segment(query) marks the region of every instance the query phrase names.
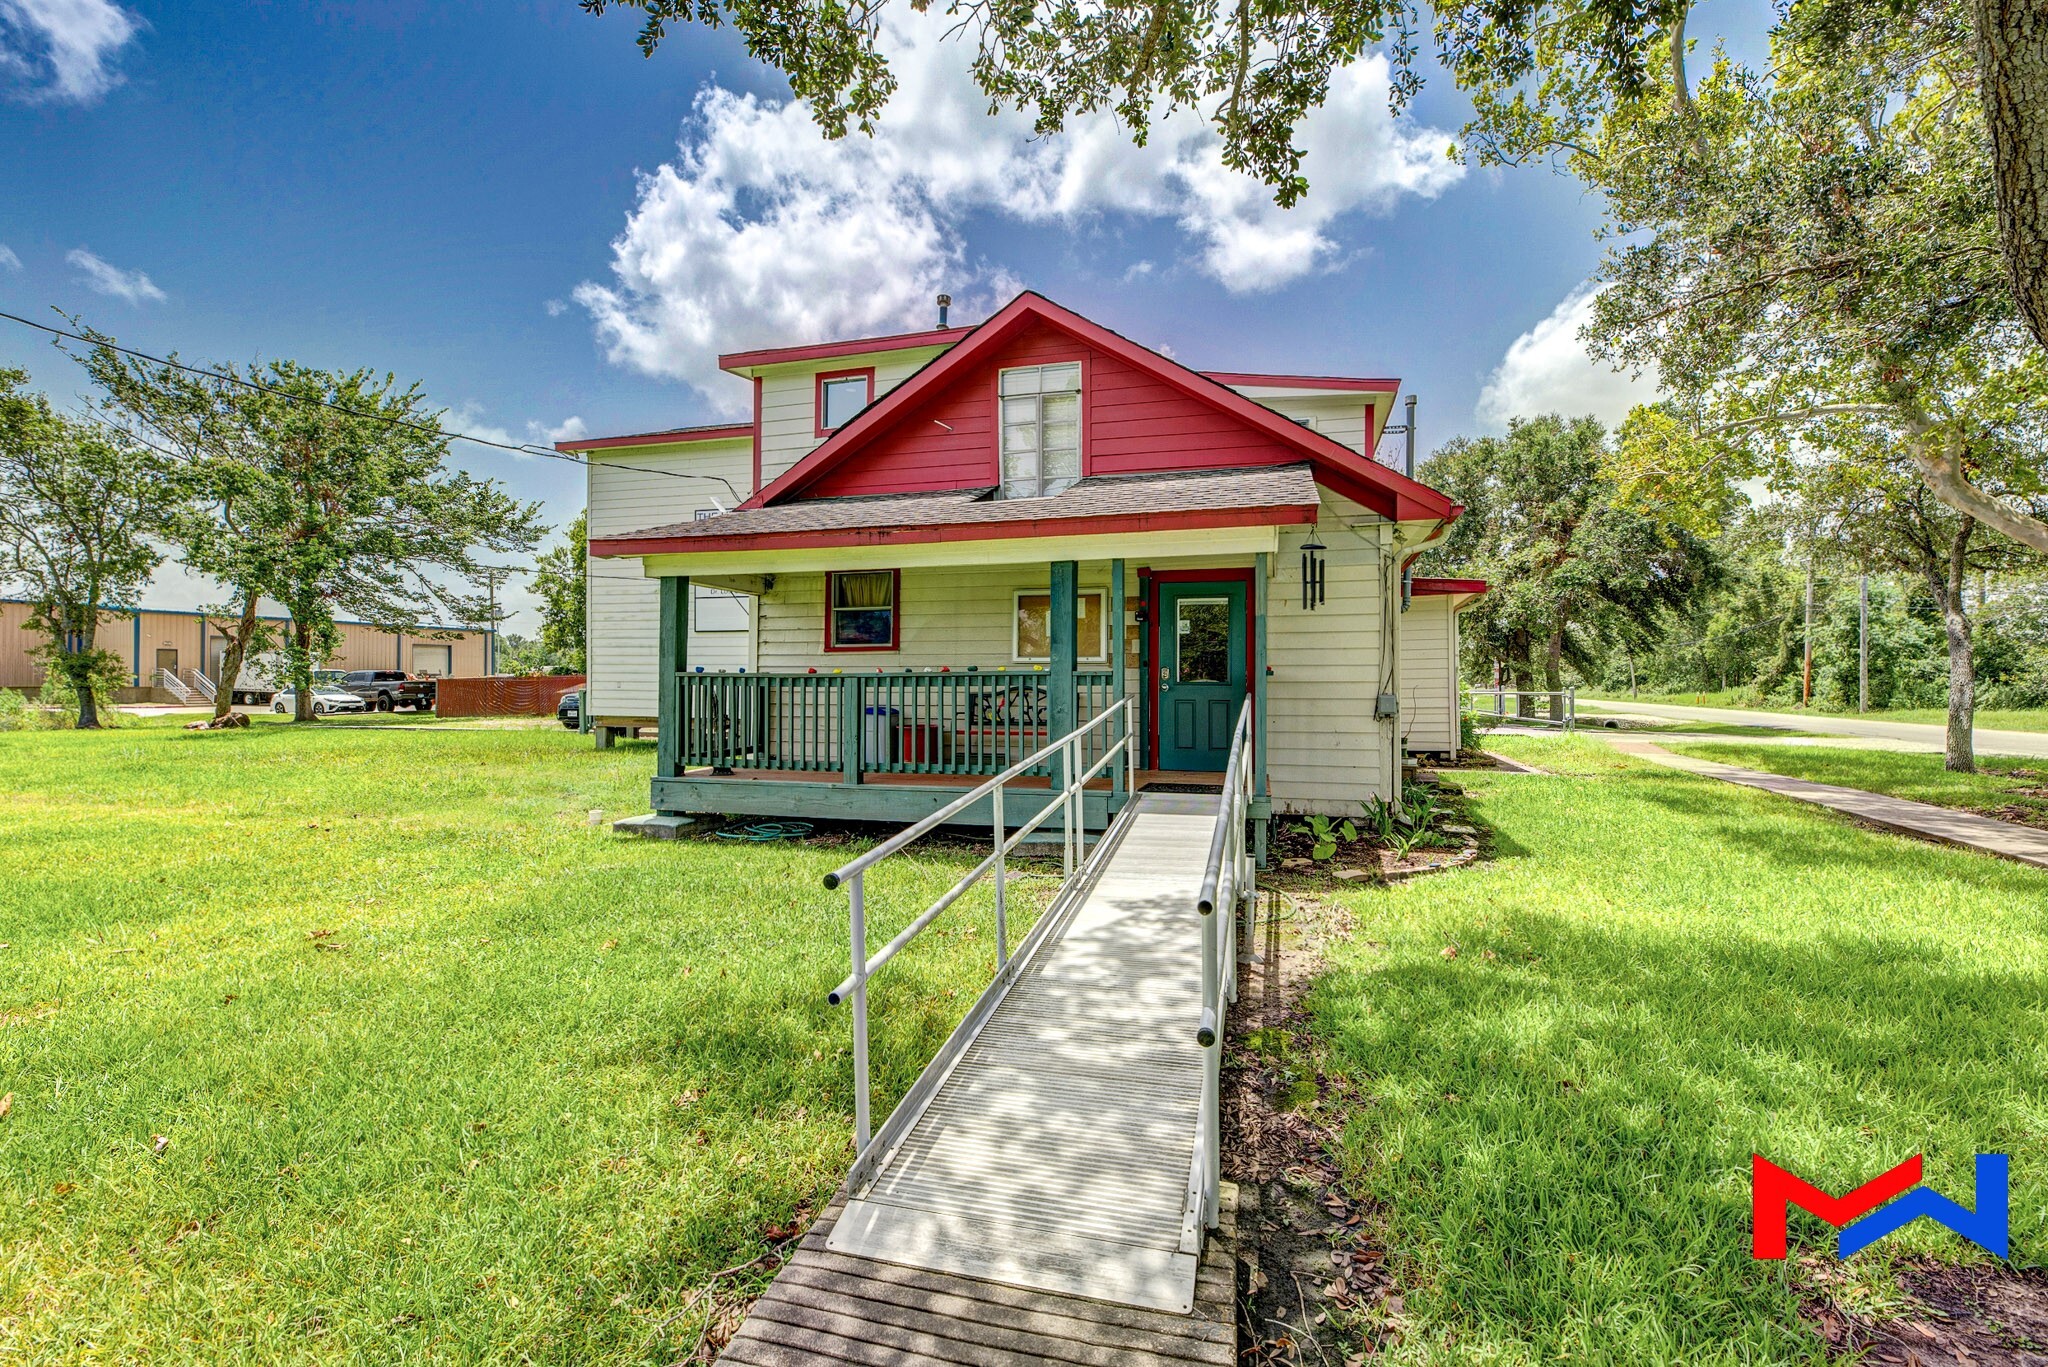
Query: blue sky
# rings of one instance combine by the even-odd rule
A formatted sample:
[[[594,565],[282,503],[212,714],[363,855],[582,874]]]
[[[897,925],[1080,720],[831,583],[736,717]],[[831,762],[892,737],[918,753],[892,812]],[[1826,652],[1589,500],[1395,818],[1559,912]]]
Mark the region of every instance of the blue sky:
[[[129,344],[197,359],[293,358],[316,365],[377,368],[420,380],[462,427],[526,441],[566,431],[632,431],[721,418],[746,392],[708,364],[716,351],[928,324],[934,288],[949,288],[969,319],[1025,284],[1197,367],[1400,375],[1421,398],[1423,446],[1496,425],[1510,407],[1619,412],[1636,389],[1578,359],[1569,307],[1598,261],[1597,208],[1570,179],[1542,170],[1458,173],[1441,155],[1464,107],[1441,79],[1400,123],[1386,120],[1373,62],[1352,71],[1310,134],[1309,207],[1284,215],[1219,170],[1198,128],[1167,128],[1142,155],[1099,122],[1048,144],[975,112],[954,50],[906,10],[896,35],[905,85],[879,139],[827,145],[728,34],[680,28],[652,61],[638,55],[630,15],[586,16],[569,0],[540,3],[246,3],[0,0],[0,299],[11,313],[74,312]],[[457,447],[463,461],[568,520],[582,501],[577,468]],[[76,366],[18,327],[2,325],[0,356],[62,402],[82,388]]]

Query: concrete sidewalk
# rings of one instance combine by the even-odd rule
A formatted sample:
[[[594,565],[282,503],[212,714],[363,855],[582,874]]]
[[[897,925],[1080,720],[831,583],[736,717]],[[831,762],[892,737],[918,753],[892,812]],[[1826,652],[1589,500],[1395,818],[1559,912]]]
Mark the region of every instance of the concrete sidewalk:
[[[1829,735],[1861,737],[1908,742],[1940,752],[1944,743],[1944,729],[1937,725],[1811,714],[1694,707],[1657,703],[1579,699],[1578,708],[1584,716],[1631,715],[1663,720],[1693,721],[1776,728]],[[2048,734],[1979,728],[1972,734],[1978,754],[2041,758],[2048,758]],[[1718,741],[1731,741],[1731,737],[1714,737]],[[1589,729],[1582,719],[1581,731]]]
[[[1657,764],[1766,791],[1831,809],[1901,834],[1957,846],[2048,869],[2048,831],[1944,807],[1726,765],[1673,753],[1652,742],[1616,737],[1608,741],[1616,750]]]

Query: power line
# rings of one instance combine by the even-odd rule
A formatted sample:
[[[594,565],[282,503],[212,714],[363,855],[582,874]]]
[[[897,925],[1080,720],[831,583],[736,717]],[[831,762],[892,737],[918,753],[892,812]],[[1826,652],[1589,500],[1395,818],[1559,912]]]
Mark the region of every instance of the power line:
[[[101,338],[90,337],[0,310],[0,319],[89,346],[103,346],[116,353],[297,402],[322,407],[353,417],[377,421],[429,435],[458,440],[519,455],[534,455],[590,467],[592,462],[581,456],[532,443],[515,445],[423,423],[355,409],[321,397],[297,394],[231,373],[201,367],[119,345]],[[665,477],[711,481],[724,485],[736,505],[745,497],[725,478],[717,475],[661,469],[606,461],[603,468],[628,470]]]

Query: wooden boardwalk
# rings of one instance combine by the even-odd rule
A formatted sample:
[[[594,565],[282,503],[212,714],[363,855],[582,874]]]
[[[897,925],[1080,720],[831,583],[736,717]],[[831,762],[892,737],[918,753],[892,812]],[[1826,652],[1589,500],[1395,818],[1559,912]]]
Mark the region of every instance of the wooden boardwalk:
[[[1228,1253],[1204,1242],[1188,1211],[1205,1053],[1195,1041],[1201,991],[1198,891],[1219,799],[1202,795],[1143,794],[1028,963],[870,1183],[833,1204],[729,1346],[724,1361],[759,1364],[813,1361],[982,1364],[1232,1362],[1235,1357],[1232,1261]]]

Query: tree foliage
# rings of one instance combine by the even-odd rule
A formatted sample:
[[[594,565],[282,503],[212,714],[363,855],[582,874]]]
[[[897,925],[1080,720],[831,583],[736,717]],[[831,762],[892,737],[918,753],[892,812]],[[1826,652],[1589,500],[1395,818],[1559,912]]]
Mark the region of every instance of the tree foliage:
[[[97,647],[97,631],[103,615],[132,611],[161,555],[148,539],[161,523],[168,484],[152,454],[113,428],[56,414],[42,396],[25,392],[26,372],[0,369],[0,580],[25,593],[31,603],[29,625],[49,638],[48,662],[68,680],[77,705],[77,727],[88,730],[99,725],[95,682],[107,675],[111,653]]]
[[[2042,451],[2048,442],[2048,355],[2031,342],[2005,285],[1983,128],[1961,6],[1924,6],[1898,22],[1796,7],[1774,42],[1772,70],[1755,73],[1723,56],[1696,89],[1611,112],[1569,156],[1574,169],[1606,191],[1616,244],[1590,333],[1597,353],[1622,366],[1655,369],[1672,399],[1662,412],[1639,413],[1623,431],[1622,468],[1629,482],[1708,521],[1722,515],[1734,482],[1762,475],[1784,483],[1817,450],[1839,457],[1879,451],[1902,453],[1941,500],[2003,534],[2048,550],[2048,524],[2027,510],[2043,483]]]
[[[1432,573],[1453,568],[1487,580],[1490,590],[1465,613],[1467,639],[1481,659],[1498,663],[1521,690],[1560,690],[1567,663],[1589,671],[1615,641],[1646,639],[1656,632],[1662,614],[1694,602],[1714,578],[1713,558],[1699,536],[1618,499],[1602,465],[1606,433],[1595,419],[1548,416],[1514,421],[1506,436],[1455,440],[1437,451],[1418,474],[1466,507],[1441,548],[1430,556]]]
[[[541,628],[538,644],[540,655],[551,663],[567,664],[570,672],[583,672],[587,653],[586,613],[587,609],[588,541],[586,510],[564,529],[562,544],[537,556],[531,584],[540,601]]]
[[[311,719],[311,675],[338,643],[337,617],[354,617],[393,631],[416,633],[429,618],[476,623],[490,616],[483,555],[530,551],[541,535],[537,506],[514,500],[496,484],[447,467],[449,440],[418,388],[367,371],[329,372],[281,360],[201,373],[123,355],[90,332],[95,345],[80,361],[109,395],[109,403],[158,445],[178,471],[187,495],[170,533],[194,567],[232,586],[245,653],[258,630],[258,595],[278,600],[291,618],[281,647],[302,720]]]

